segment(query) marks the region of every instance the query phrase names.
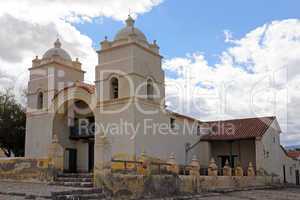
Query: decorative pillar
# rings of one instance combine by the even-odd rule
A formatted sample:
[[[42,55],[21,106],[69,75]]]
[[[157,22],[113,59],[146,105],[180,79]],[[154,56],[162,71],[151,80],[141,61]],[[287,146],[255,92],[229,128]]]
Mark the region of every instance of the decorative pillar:
[[[217,176],[218,174],[218,167],[215,162],[214,158],[212,158],[209,164],[208,171],[208,176]]]
[[[149,175],[151,173],[150,164],[145,151],[144,150],[141,154],[141,155],[138,161],[142,163],[142,164],[137,166],[137,170],[138,174],[145,175]]]
[[[247,172],[247,176],[255,176],[255,172],[252,162],[249,162],[249,164]]]
[[[231,168],[228,160],[227,159],[224,167],[223,170],[223,176],[232,176],[232,168]]]
[[[95,155],[95,163],[94,170],[97,171],[101,171],[105,169],[110,169],[111,167],[111,145],[107,137],[103,136],[100,134],[96,134],[95,137],[95,151],[94,149]]]
[[[235,176],[243,176],[244,175],[243,172],[243,167],[242,169],[241,164],[242,163],[238,162],[236,167],[235,170]]]
[[[172,153],[171,154],[168,161],[166,162],[170,165],[167,166],[167,171],[168,171],[175,174],[179,174],[179,167],[176,162],[175,155],[176,154]]]
[[[94,151],[95,155],[94,160],[95,160],[94,169],[94,184],[98,187],[110,187],[109,177],[111,177],[111,144],[109,141],[109,139],[101,134],[96,134],[95,137],[95,147]]]
[[[49,147],[48,156],[55,170],[60,171],[62,172],[64,169],[64,148],[58,143],[58,139],[56,134],[53,134],[53,137],[52,142]]]
[[[200,175],[199,170],[200,172],[200,165],[199,161],[195,155],[194,155],[192,160],[190,164],[191,167],[190,171],[190,175],[194,176],[198,176]]]

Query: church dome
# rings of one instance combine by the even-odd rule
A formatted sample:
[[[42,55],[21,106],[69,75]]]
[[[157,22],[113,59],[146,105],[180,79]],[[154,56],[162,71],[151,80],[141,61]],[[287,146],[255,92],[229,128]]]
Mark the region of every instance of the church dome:
[[[129,14],[127,21],[126,19],[126,27],[122,28],[116,35],[114,39],[115,41],[120,40],[126,39],[126,40],[133,34],[135,34],[137,39],[137,40],[145,42],[147,42],[147,39],[145,35],[138,29],[134,27],[134,22],[135,22]]]
[[[58,56],[59,57],[63,59],[68,61],[72,61],[70,54],[65,50],[61,48],[61,43],[58,38],[54,44],[54,48],[49,49],[43,56],[43,59],[47,59]]]

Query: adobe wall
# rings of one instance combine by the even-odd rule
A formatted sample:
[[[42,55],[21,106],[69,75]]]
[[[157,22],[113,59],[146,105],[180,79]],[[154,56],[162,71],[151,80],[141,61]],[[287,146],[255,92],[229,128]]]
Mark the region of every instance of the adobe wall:
[[[101,188],[104,184],[105,189],[115,197],[125,196],[130,197],[139,198],[149,196],[163,197],[189,193],[197,193],[203,191],[212,191],[222,189],[239,189],[252,187],[267,186],[279,183],[279,182],[276,178],[269,176],[246,177],[226,176],[187,176],[165,175],[156,175],[146,176],[140,175],[108,174],[105,176],[96,176],[95,179],[96,185]]]
[[[275,131],[273,127],[277,126],[274,121],[271,126],[264,135],[262,139],[256,141],[256,154],[257,170],[261,170],[266,172],[270,175],[275,175],[280,177],[282,183],[284,180],[284,172],[283,168],[285,168],[286,183],[296,183],[296,176],[295,171],[300,169],[300,161],[295,160],[287,156],[280,144],[280,137],[279,133]]]
[[[51,163],[49,159],[39,159],[17,158],[6,158],[4,159],[0,159],[0,180],[11,180],[15,181],[36,182],[47,182],[52,180],[54,172]]]

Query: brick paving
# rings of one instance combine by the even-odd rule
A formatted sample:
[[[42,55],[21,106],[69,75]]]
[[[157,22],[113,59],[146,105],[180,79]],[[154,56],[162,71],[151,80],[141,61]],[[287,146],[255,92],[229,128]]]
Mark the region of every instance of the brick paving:
[[[196,200],[300,200],[300,187],[298,188],[272,189],[243,191],[222,193],[216,193],[202,194],[191,196],[178,197],[170,198],[163,198],[151,199],[154,200],[181,200],[185,199]],[[18,200],[29,199],[30,195],[36,196],[35,200],[42,200],[49,199],[51,195],[51,192],[63,191],[77,189],[70,187],[65,187],[48,185],[44,183],[36,184],[38,183],[28,183],[10,182],[6,182],[0,181],[0,200]]]

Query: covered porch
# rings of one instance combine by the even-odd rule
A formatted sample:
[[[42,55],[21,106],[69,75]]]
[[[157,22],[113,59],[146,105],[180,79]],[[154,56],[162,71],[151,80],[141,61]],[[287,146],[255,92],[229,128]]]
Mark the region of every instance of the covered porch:
[[[208,151],[210,155],[211,158],[214,158],[219,168],[223,168],[225,165],[226,161],[228,161],[231,168],[235,168],[240,162],[241,167],[246,171],[249,165],[249,162],[251,162],[255,169],[256,163],[256,151],[255,138],[253,139],[246,139],[228,140],[206,141],[204,141],[208,143]]]

